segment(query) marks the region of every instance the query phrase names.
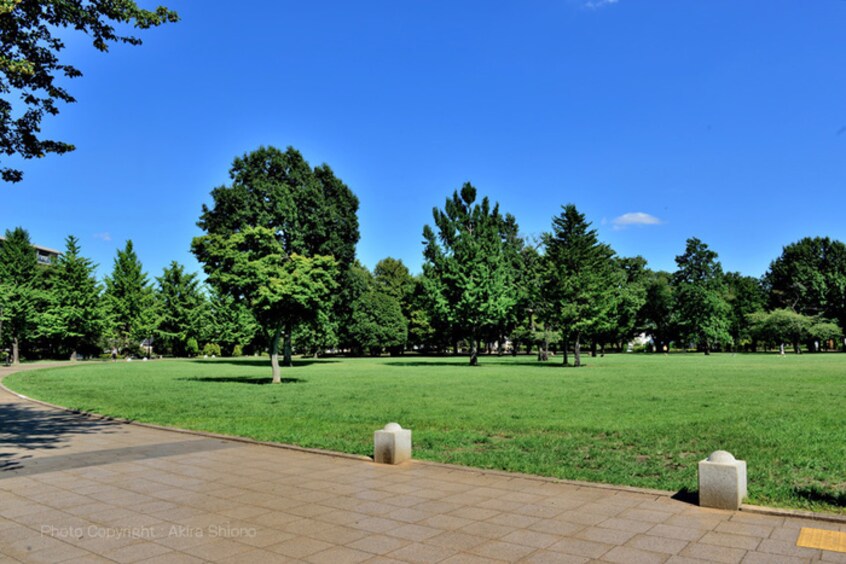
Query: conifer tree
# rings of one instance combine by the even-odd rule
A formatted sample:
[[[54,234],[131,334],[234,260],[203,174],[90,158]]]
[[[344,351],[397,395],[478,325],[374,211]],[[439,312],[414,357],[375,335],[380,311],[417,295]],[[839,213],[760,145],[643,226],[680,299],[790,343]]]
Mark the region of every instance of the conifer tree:
[[[13,230],[5,232],[5,240],[0,248],[0,320],[4,342],[11,342],[12,363],[18,364],[20,357],[20,346],[27,339],[31,337],[36,328],[37,303],[42,296],[38,286],[39,270],[36,251],[31,244],[28,232],[20,226]]]
[[[124,249],[117,251],[112,274],[106,278],[104,299],[109,329],[109,337],[115,347],[134,352],[143,340],[150,337],[156,324],[153,292],[147,276],[134,249],[132,241],[128,240]]]
[[[545,234],[545,293],[552,304],[547,313],[560,329],[564,340],[564,364],[567,364],[567,347],[571,338],[574,345],[574,367],[581,366],[581,339],[599,326],[603,319],[607,319],[618,305],[623,279],[621,270],[616,268],[613,262],[614,252],[608,245],[599,242],[596,233],[573,204],[563,206],[563,211],[553,219],[552,233]]]
[[[75,360],[78,351],[94,352],[96,344],[105,327],[105,314],[101,298],[102,289],[95,276],[95,266],[91,260],[81,255],[78,239],[72,235],[67,237],[65,252],[59,256],[55,265],[52,278],[53,284],[48,306],[41,320],[41,332],[57,341],[64,354],[68,354],[71,360]]]
[[[685,252],[675,258],[679,269],[673,274],[672,281],[674,289],[674,314],[678,328],[682,338],[695,341],[707,356],[715,344],[730,342],[729,325],[729,306],[725,299],[726,289],[722,267],[717,258],[717,253],[709,249],[707,245],[697,238],[691,238],[687,240]]]
[[[158,321],[156,331],[157,348],[177,356],[186,356],[187,339],[199,337],[201,318],[204,312],[205,298],[202,293],[195,273],[186,273],[184,267],[176,261],[172,261],[168,267],[164,268],[162,276],[156,278],[158,285],[155,293],[158,312]]]

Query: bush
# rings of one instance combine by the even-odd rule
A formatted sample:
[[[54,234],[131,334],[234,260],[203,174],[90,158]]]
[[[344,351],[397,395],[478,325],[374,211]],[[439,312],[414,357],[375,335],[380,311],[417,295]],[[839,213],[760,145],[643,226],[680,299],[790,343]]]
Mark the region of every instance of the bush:
[[[198,355],[199,351],[199,347],[196,339],[192,337],[187,340],[186,345],[186,353],[189,357],[193,357]]]
[[[221,356],[221,349],[219,345],[215,343],[207,343],[203,349],[203,354],[207,356]]]
[[[236,344],[233,349],[232,354],[233,357],[239,357],[243,356],[243,349],[241,345],[240,344]]]

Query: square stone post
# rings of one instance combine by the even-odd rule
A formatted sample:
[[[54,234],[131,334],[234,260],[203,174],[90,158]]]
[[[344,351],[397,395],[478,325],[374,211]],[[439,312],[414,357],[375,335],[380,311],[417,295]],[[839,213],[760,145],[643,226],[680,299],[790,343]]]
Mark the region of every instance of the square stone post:
[[[374,461],[378,463],[391,464],[399,464],[411,459],[411,430],[404,429],[397,423],[389,423],[381,430],[377,430],[374,434]]]
[[[715,451],[705,460],[699,461],[699,506],[723,509],[738,510],[747,494],[747,480],[746,461],[736,460],[731,453],[724,451]]]

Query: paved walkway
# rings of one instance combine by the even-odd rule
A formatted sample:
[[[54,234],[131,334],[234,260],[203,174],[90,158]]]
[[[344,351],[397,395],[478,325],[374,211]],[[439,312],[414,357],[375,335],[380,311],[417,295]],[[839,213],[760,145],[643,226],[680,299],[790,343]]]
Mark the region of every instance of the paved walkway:
[[[338,564],[348,562],[589,562],[804,562],[815,560],[846,562],[846,554],[795,547],[801,526],[844,531],[845,525],[785,517],[704,509],[661,495],[600,488],[416,462],[392,468],[363,461],[183,434],[85,418],[47,408],[0,391],[0,562],[302,562]]]

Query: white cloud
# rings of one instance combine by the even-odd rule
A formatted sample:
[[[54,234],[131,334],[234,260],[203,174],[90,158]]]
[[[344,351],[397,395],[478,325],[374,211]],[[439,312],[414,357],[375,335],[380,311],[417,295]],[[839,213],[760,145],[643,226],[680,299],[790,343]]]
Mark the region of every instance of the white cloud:
[[[658,225],[662,223],[662,221],[656,217],[643,212],[630,212],[617,217],[612,222],[614,230],[621,230],[631,226],[637,226]]]
[[[98,232],[100,233],[96,233],[92,236],[96,239],[98,239],[103,241],[107,241],[107,242],[112,240],[110,233],[106,232]]]
[[[584,7],[591,9],[599,9],[610,5],[617,4],[619,0],[588,0],[584,3]]]

